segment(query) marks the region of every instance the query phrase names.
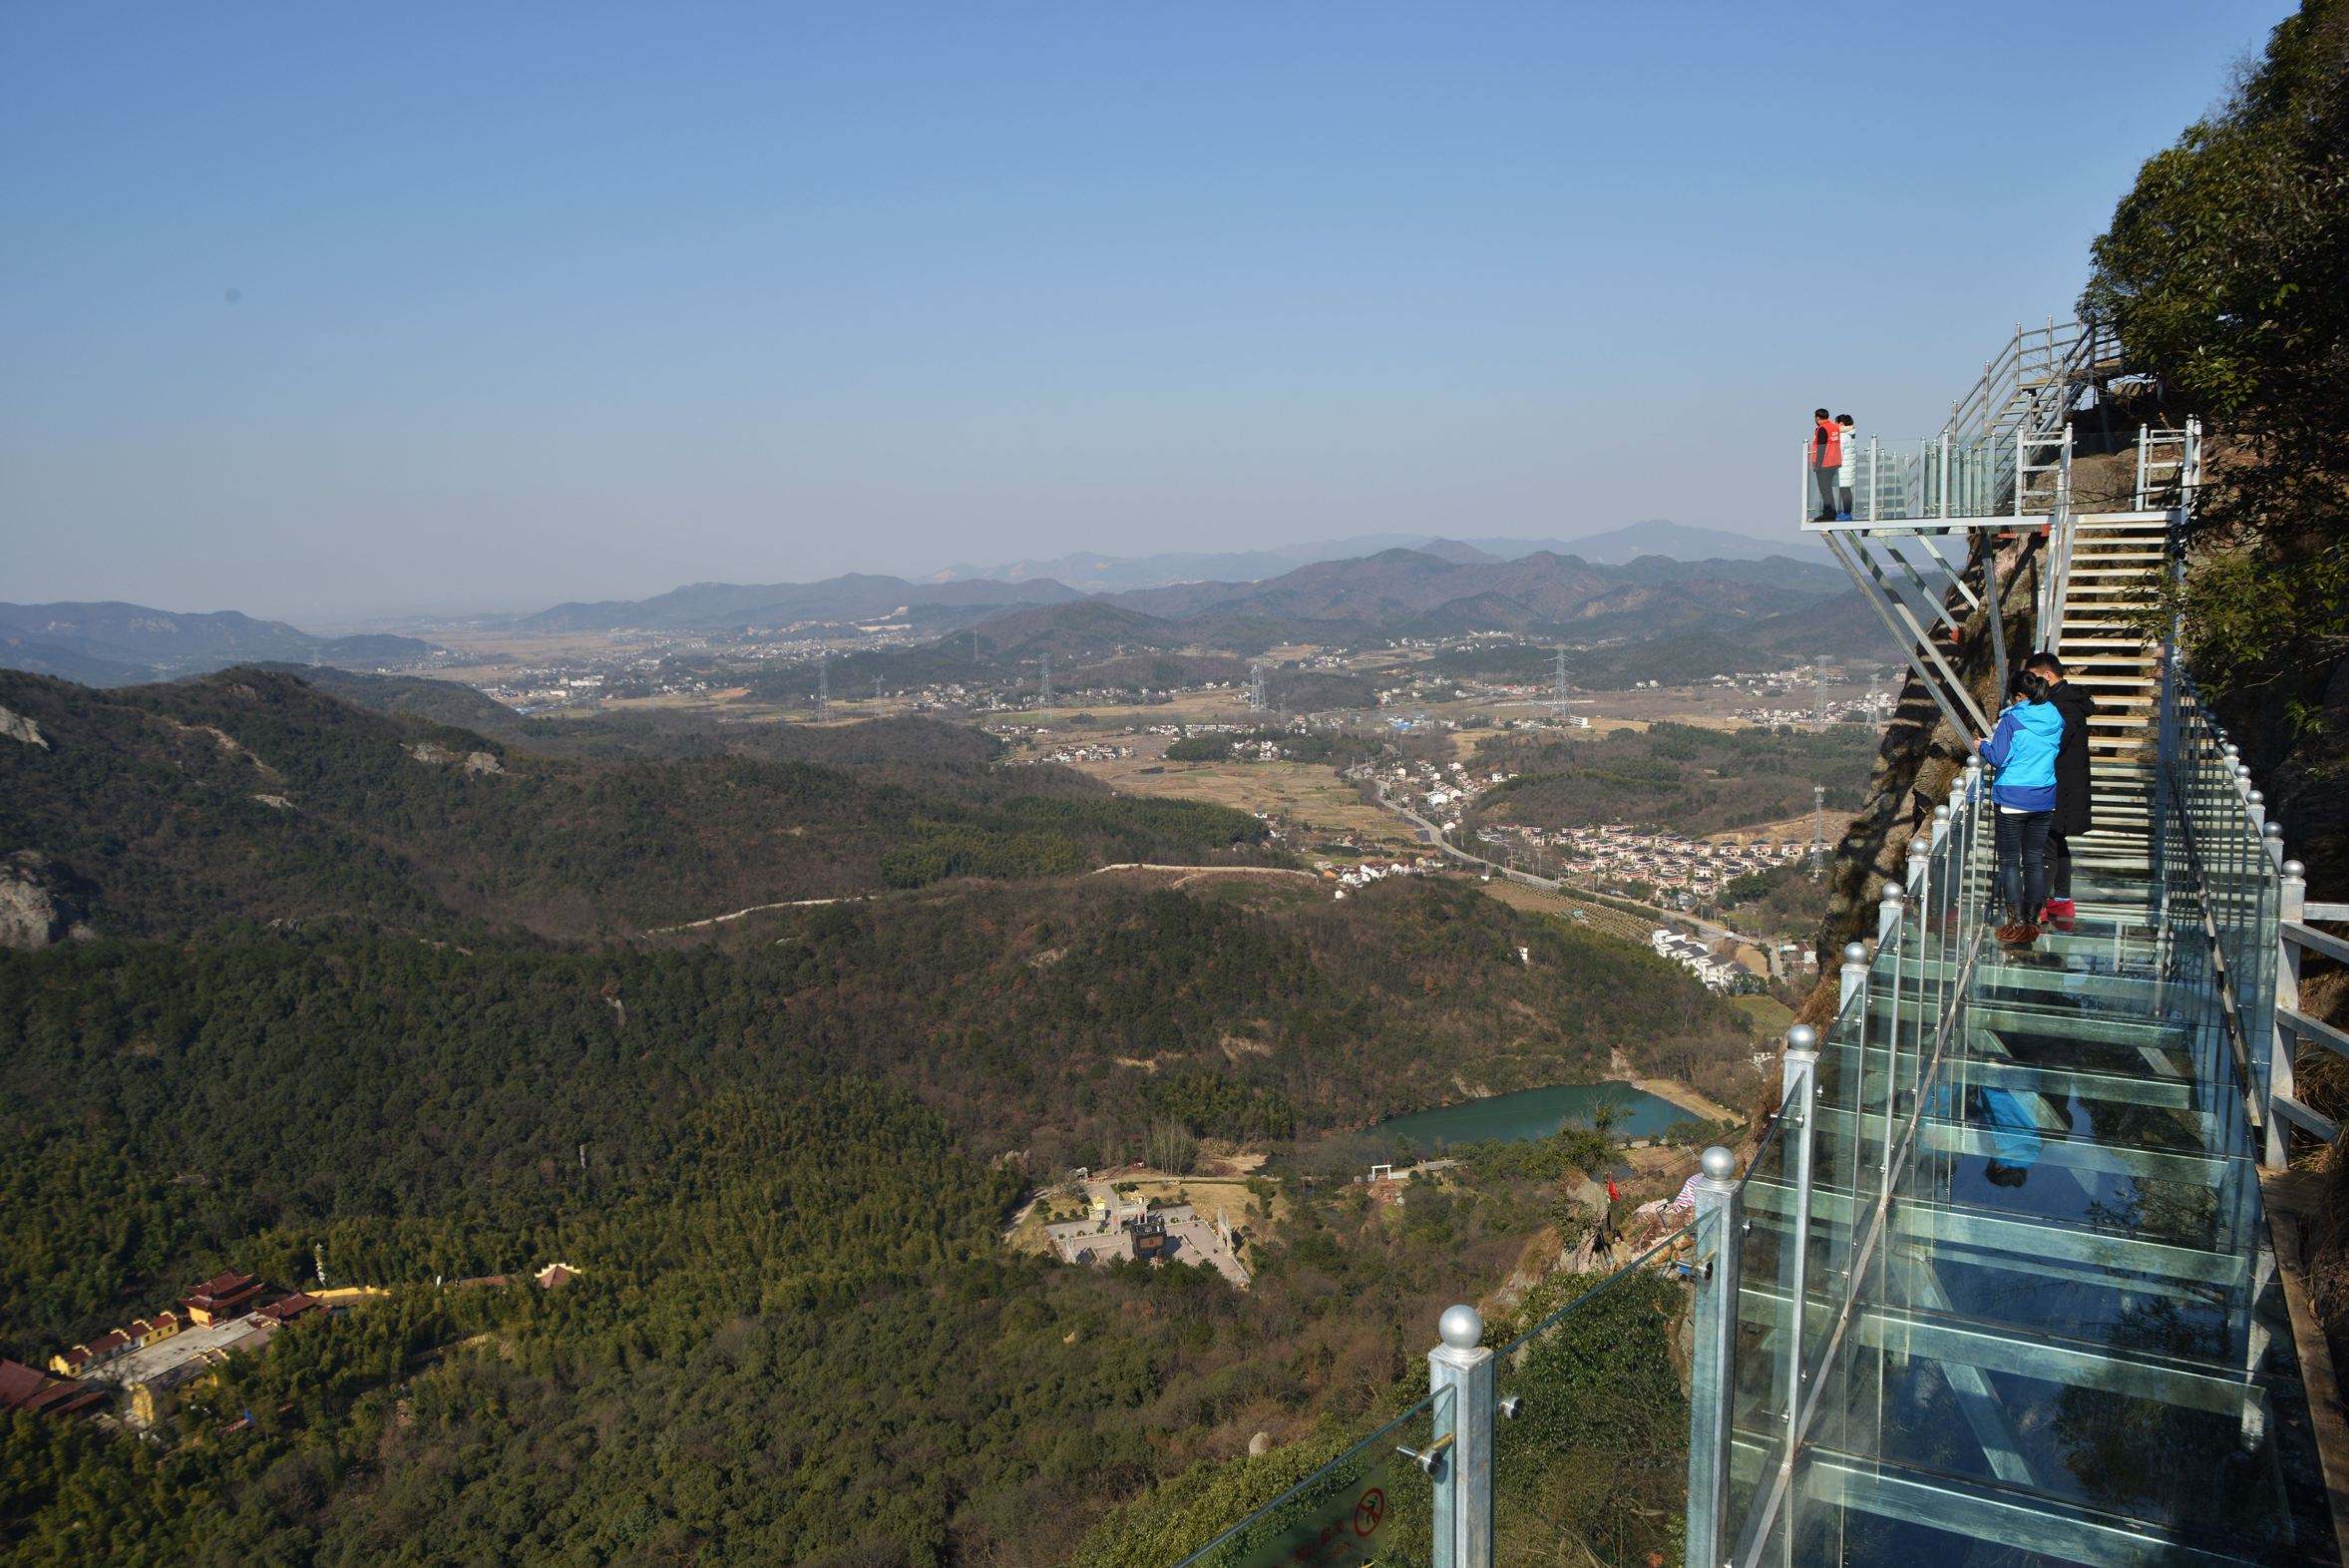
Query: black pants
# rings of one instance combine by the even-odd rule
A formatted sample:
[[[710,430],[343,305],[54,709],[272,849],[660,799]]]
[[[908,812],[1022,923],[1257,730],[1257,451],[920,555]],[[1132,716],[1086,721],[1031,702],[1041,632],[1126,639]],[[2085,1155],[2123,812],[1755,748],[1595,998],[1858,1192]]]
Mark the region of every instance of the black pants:
[[[2017,921],[2036,922],[2048,898],[2046,856],[2053,811],[2013,812],[1997,809],[1995,839],[1999,863],[2001,895],[2008,911]]]
[[[1851,516],[1853,511],[1853,488],[1846,485],[1837,485],[1837,516]]]
[[[1814,467],[1812,471],[1818,494],[1820,511],[1815,521],[1832,521],[1837,511],[1836,498],[1838,469],[1834,467]]]
[[[2069,902],[2072,898],[2072,858],[2066,835],[2050,830],[2047,840],[2047,860],[2052,899]]]

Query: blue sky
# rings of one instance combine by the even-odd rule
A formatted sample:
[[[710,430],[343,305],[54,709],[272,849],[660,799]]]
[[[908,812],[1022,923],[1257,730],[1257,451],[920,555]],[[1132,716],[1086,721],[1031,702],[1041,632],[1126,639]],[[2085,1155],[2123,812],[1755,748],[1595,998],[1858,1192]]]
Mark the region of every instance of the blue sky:
[[[1924,7],[1277,4],[11,6],[0,17],[0,599],[103,597],[311,617],[642,594],[694,580],[764,581],[1065,553],[1234,548],[1369,532],[1571,536],[1654,516],[1761,535],[1790,525],[1793,450],[1812,405],[1830,402],[1885,436],[1927,433],[2016,320],[2066,311],[2094,237],[2140,163],[2212,103],[2285,5],[2138,2]]]

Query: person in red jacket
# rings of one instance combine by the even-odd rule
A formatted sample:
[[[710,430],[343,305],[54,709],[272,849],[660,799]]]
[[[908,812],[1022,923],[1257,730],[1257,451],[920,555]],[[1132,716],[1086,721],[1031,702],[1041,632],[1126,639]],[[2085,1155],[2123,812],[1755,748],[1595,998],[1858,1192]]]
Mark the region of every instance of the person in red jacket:
[[[1838,472],[1842,463],[1843,430],[1824,407],[1815,411],[1810,451],[1810,466],[1819,499],[1819,510],[1812,521],[1831,522],[1836,520]]]

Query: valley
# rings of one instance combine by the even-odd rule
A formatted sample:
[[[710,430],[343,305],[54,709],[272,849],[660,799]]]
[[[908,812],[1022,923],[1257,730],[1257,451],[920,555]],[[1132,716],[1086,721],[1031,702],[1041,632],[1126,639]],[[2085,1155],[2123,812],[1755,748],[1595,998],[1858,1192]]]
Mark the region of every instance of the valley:
[[[1627,935],[1513,901],[1441,865],[1347,771],[1375,756],[1462,757],[1504,730],[1471,718],[1278,728],[1228,684],[1129,708],[1031,707],[981,727],[912,714],[802,722],[604,709],[552,719],[510,712],[450,682],[241,666],[173,684],[106,688],[1,672],[0,813],[14,886],[41,910],[0,955],[0,1036],[13,1136],[0,1164],[0,1355],[36,1366],[203,1278],[244,1270],[276,1295],[366,1285],[174,1387],[121,1385],[135,1444],[59,1417],[27,1429],[19,1504],[36,1541],[66,1521],[34,1498],[120,1489],[129,1465],[157,1463],[171,1497],[226,1496],[226,1513],[169,1505],[140,1515],[157,1542],[219,1539],[326,1560],[465,1553],[495,1507],[531,1510],[543,1545],[631,1539],[629,1517],[555,1502],[544,1476],[586,1467],[616,1495],[700,1484],[691,1452],[629,1460],[587,1434],[676,1422],[777,1464],[781,1438],[826,1440],[858,1474],[908,1482],[848,1526],[849,1538],[1040,1563],[1132,1546],[1096,1499],[1212,1467],[1254,1442],[1313,1444],[1373,1412],[1401,1344],[1444,1299],[1566,1250],[1591,1215],[1556,1184],[1620,1156],[1609,1139],[1575,1129],[1424,1167],[1403,1204],[1356,1179],[1395,1155],[1391,1118],[1481,1096],[1631,1075],[1701,1106],[1752,1098],[1755,1034],[1745,1015]],[[1155,1266],[1036,1244],[1014,1216],[1062,1210],[1098,1171],[1174,1260]],[[759,1508],[671,1509],[660,1528],[733,1554],[832,1508],[823,1472],[798,1466]],[[935,1390],[897,1457],[867,1437],[881,1362]],[[797,1373],[773,1357],[851,1301],[861,1322]],[[1688,1153],[1652,1146],[1619,1169],[1640,1196],[1663,1195]],[[966,1499],[929,1497],[904,1464],[951,1452]],[[521,1448],[493,1436],[492,1409],[528,1410],[541,1435]],[[260,1473],[309,1476],[301,1487],[240,1485]],[[1018,1388],[1052,1385],[1049,1422]],[[936,1319],[936,1300],[997,1303]],[[487,1467],[457,1497],[449,1466]],[[741,1423],[764,1400],[794,1415]],[[1380,1305],[1332,1318],[1336,1296]]]

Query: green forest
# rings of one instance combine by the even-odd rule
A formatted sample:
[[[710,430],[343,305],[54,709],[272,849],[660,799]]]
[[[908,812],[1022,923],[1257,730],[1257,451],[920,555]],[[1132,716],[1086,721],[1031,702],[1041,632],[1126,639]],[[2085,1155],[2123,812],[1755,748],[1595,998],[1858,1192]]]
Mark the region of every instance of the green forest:
[[[1644,730],[1619,729],[1594,738],[1509,735],[1487,742],[1477,750],[1476,766],[1504,769],[1514,776],[1479,799],[1477,819],[1550,829],[1624,823],[1696,835],[1785,820],[1811,811],[1813,786],[1824,786],[1826,808],[1847,813],[1859,806],[1880,737],[1866,724],[1831,725],[1816,733],[1756,728],[1728,731],[1660,721]]]
[[[186,1282],[231,1264],[294,1282],[319,1248],[333,1279],[397,1290],[335,1322],[299,1324],[192,1403],[168,1452],[79,1423],[18,1419],[0,1461],[0,1513],[22,1522],[22,1561],[69,1562],[95,1537],[120,1561],[395,1561],[1064,1562],[1111,1499],[1239,1452],[1257,1430],[1307,1441],[1370,1418],[1408,1372],[1439,1307],[1496,1279],[1553,1214],[1555,1169],[1514,1162],[1386,1212],[1343,1187],[1261,1234],[1245,1296],[1205,1270],[1070,1271],[999,1251],[993,1234],[1043,1158],[1000,1147],[1026,1093],[1097,1105],[1099,1138],[1135,1137],[1153,1118],[1276,1138],[1294,1115],[1328,1120],[1410,1036],[1304,1049],[1292,1076],[1245,1086],[1206,1068],[1152,1077],[1065,1055],[1213,1037],[1311,990],[1310,930],[1245,932],[1246,911],[1139,893],[1079,912],[1098,931],[1041,972],[1040,995],[987,1005],[984,988],[1029,965],[968,975],[938,938],[1015,907],[1007,892],[888,938],[887,921],[823,911],[782,940],[656,953],[456,947],[322,934],[173,946],[107,941],[0,960],[0,1036],[12,1133],[0,1169],[5,1349],[25,1357],[161,1302]],[[1429,968],[1420,1024],[1477,1029],[1490,940],[1437,905],[1399,908],[1384,951],[1416,925],[1460,927]],[[912,1012],[860,1022],[846,1000],[907,985],[970,995],[961,1018]],[[566,1289],[432,1290],[429,1281],[527,1272],[558,1257],[583,1271]],[[1684,1001],[1705,1027],[1713,1005],[1661,975],[1647,1001]]]
[[[0,1455],[0,1507],[19,1561],[105,1561],[1051,1563],[1146,1553],[1159,1534],[1111,1505],[1159,1486],[1207,1485],[1182,1527],[1211,1534],[1219,1475],[1253,1488],[1390,1408],[1447,1302],[1485,1291],[1563,1222],[1557,1181],[1604,1145],[1516,1151],[1386,1208],[1350,1183],[1304,1183],[1380,1117],[1458,1096],[1603,1074],[1611,1046],[1648,1071],[1744,1060],[1745,1020],[1654,956],[1435,881],[1385,883],[1341,906],[1304,883],[1079,876],[1101,857],[1262,858],[1254,818],[1197,804],[1114,798],[1059,768],[995,769],[991,739],[921,721],[824,728],[625,722],[484,735],[422,715],[438,694],[353,681],[364,708],[282,672],[248,671],[105,694],[29,676],[0,677],[47,744],[7,747],[6,848],[31,848],[91,934],[0,961],[0,1353],[31,1361],[163,1306],[221,1268],[391,1291],[332,1320],[303,1320],[191,1394],[156,1442],[79,1421],[10,1417]],[[1245,1222],[1251,1290],[1194,1268],[1069,1270],[1005,1248],[999,1234],[1025,1196],[1070,1168],[1239,1147],[1272,1158]],[[833,887],[852,896],[662,935],[635,929],[664,915]],[[1661,1345],[1626,1340],[1620,1366],[1672,1379]],[[580,1272],[557,1292],[528,1282],[557,1259]]]

